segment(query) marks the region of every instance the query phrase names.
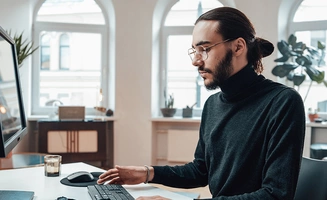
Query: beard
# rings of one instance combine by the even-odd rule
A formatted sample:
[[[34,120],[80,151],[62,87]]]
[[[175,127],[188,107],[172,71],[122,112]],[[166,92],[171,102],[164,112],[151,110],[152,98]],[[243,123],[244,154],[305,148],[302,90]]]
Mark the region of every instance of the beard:
[[[213,77],[213,80],[205,85],[205,87],[209,90],[213,90],[217,89],[222,85],[224,81],[228,79],[232,73],[233,69],[231,64],[232,60],[233,53],[231,49],[229,49],[226,53],[225,57],[224,57],[215,67],[213,72],[212,70],[203,68],[204,69],[198,69],[201,70],[208,72],[206,73],[211,73]]]

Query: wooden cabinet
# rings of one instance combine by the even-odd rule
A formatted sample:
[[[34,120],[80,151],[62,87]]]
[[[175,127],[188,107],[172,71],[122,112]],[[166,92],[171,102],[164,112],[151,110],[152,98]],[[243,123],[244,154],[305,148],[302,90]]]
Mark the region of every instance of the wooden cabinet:
[[[97,161],[101,162],[101,167],[113,167],[113,121],[59,121],[39,120],[38,123],[38,151],[42,153],[57,154],[62,155],[62,163],[81,162],[95,162]]]
[[[303,156],[310,157],[310,148],[311,144],[316,143],[327,143],[327,123],[312,123],[312,122],[306,124],[306,129],[304,147],[303,152]]]
[[[192,161],[193,156],[198,135],[200,123],[200,119],[194,118],[171,118],[169,117],[165,118],[152,118],[152,165],[167,165],[183,164]],[[306,123],[306,129],[305,138],[303,152],[303,156],[310,157],[310,145],[314,143],[327,143],[327,123]]]
[[[173,165],[184,164],[193,160],[194,156],[193,157],[197,143],[199,134],[200,118],[172,118],[168,117],[166,118],[156,118],[152,119],[152,165]]]

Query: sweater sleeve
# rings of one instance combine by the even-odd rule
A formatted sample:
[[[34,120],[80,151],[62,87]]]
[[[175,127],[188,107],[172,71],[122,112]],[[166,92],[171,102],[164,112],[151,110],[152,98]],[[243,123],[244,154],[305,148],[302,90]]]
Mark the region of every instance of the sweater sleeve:
[[[272,107],[270,117],[271,115],[270,123],[267,130],[270,135],[268,135],[269,140],[265,165],[263,171],[263,180],[262,187],[266,193],[278,199],[293,199],[296,188],[302,156],[305,132],[305,114],[302,97],[292,89],[289,88],[284,90],[281,94],[277,96]]]

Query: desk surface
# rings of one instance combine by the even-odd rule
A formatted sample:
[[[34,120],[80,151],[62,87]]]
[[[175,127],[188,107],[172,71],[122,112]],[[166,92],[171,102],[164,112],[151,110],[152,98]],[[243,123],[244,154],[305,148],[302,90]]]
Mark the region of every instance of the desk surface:
[[[60,180],[70,174],[77,171],[82,171],[97,172],[105,170],[83,163],[74,163],[70,164],[63,164],[61,170],[61,175],[58,177],[48,177],[44,176],[44,166],[38,167],[26,168],[7,170],[0,170],[0,190],[13,190],[34,191],[35,195],[34,200],[53,200],[61,196],[63,196],[74,199],[79,200],[91,200],[86,187],[73,187],[64,185],[60,183]],[[146,184],[141,184],[139,185],[126,185],[125,187],[131,194],[135,198],[142,196],[148,196],[159,195],[171,199],[188,200],[192,199],[172,192],[157,188],[153,186]]]

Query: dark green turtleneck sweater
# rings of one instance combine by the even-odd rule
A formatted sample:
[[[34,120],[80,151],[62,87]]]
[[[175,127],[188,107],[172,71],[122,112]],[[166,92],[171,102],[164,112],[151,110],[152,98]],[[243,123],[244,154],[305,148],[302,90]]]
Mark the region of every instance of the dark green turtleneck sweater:
[[[154,166],[155,175],[152,182],[174,187],[189,188],[209,185],[210,190],[214,199],[245,200],[267,200],[271,199],[292,200],[294,195],[300,166],[305,130],[305,114],[302,100],[298,93],[291,88],[264,78],[262,75],[257,75],[249,65],[225,81],[221,88],[222,92],[212,95],[205,104],[202,115],[198,144],[194,156],[193,162],[180,166]],[[183,141],[180,141],[182,147]]]

